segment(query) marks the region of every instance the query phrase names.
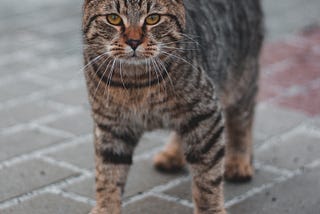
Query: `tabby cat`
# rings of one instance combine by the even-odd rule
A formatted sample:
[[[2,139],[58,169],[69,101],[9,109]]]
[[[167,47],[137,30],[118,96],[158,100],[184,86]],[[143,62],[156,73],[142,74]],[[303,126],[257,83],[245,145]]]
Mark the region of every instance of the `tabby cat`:
[[[91,214],[121,214],[121,197],[123,193],[134,150],[143,132],[164,127],[173,131],[172,138],[164,150],[154,158],[155,166],[167,170],[180,169],[185,163],[189,164],[193,180],[192,189],[195,208],[194,213],[200,214],[225,213],[223,191],[223,178],[232,181],[247,181],[253,176],[252,159],[252,126],[258,75],[258,58],[263,37],[262,13],[259,0],[84,0],[83,28],[85,75],[94,123],[94,138],[96,165],[96,195],[97,203]]]

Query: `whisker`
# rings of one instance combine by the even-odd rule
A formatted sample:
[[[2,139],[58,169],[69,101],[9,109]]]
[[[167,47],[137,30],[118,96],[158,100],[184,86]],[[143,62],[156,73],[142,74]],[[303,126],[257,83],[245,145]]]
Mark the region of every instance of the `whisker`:
[[[109,54],[109,52],[105,52],[101,54],[96,57],[90,61],[85,65],[83,65],[85,66],[78,71],[83,71],[89,66],[93,63],[98,60],[102,57],[108,54]]]
[[[109,105],[109,101],[110,89],[110,85],[111,83],[114,70],[114,66],[116,61],[116,59],[113,59],[113,63],[110,71],[108,76],[107,85],[106,84],[107,88],[107,105]],[[105,94],[105,90],[104,93],[102,94]],[[106,87],[105,88],[106,90]]]
[[[181,60],[186,63],[193,67],[195,70],[199,70],[199,68],[198,68],[185,59],[176,55],[163,51],[161,52],[169,56],[170,56],[179,60]]]
[[[194,42],[198,45],[199,45],[199,42],[193,38],[191,37],[192,36],[184,33],[178,33],[181,35],[190,40]],[[200,37],[198,36],[194,36],[198,38]]]
[[[154,71],[157,77],[158,82],[158,86],[160,86],[160,82],[158,74],[156,69],[155,68],[154,62],[152,58],[150,58],[150,62],[153,64],[151,64],[153,68],[152,70]],[[159,87],[160,91],[161,93],[161,87]],[[160,95],[161,94],[158,94],[158,98]]]
[[[195,50],[199,50],[195,48],[195,49],[182,48],[174,47],[166,46],[162,45],[161,47],[164,49],[169,49],[181,51]]]
[[[111,61],[109,61],[106,67],[104,72],[103,72],[102,76],[99,81],[94,93],[94,97],[95,97],[97,92],[99,88],[103,78],[107,71]],[[104,64],[101,64],[99,68],[96,72],[97,73],[102,65],[105,64],[110,57],[109,57],[102,63]]]
[[[124,82],[122,74],[122,62],[123,61],[119,60],[120,65],[119,63],[120,75],[120,77],[124,88],[127,90],[127,89]]]
[[[170,83],[172,86],[173,88],[174,86],[174,85],[169,73],[166,68],[166,67],[162,61],[157,57],[156,59],[155,57],[155,59],[166,73],[169,79]]]

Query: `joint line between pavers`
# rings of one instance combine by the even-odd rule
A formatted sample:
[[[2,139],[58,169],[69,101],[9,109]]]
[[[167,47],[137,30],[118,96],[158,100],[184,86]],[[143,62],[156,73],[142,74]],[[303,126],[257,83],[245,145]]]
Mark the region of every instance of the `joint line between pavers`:
[[[151,193],[151,195],[167,201],[177,203],[184,206],[191,208],[195,208],[194,207],[193,203],[192,203],[187,200],[178,198],[173,196],[162,193]]]
[[[236,204],[238,204],[251,197],[264,191],[264,190],[272,188],[274,185],[288,181],[288,180],[300,175],[302,175],[304,171],[303,169],[298,169],[294,171],[293,171],[287,175],[282,176],[278,178],[274,179],[276,181],[266,184],[261,185],[263,186],[253,188],[248,191],[245,193],[239,196],[237,196],[233,199],[230,200],[226,202],[225,206],[228,208]],[[314,161],[309,164],[306,165],[305,168],[313,169],[320,166],[320,159]]]
[[[11,159],[0,162],[0,170],[4,169],[23,162],[26,161],[34,159],[40,156],[44,156],[49,154],[52,153],[60,151],[64,149],[72,147],[78,145],[84,144],[93,139],[93,135],[91,134],[86,134],[72,139],[68,139],[61,143],[36,150],[29,153],[20,155]],[[147,152],[137,156],[133,159],[138,162],[145,160],[152,156],[159,148],[160,151],[160,147],[155,150],[147,151]],[[36,127],[40,127],[40,125],[36,125]]]
[[[303,85],[295,85],[290,87],[283,90],[282,91],[280,94],[265,101],[265,103],[272,104],[276,103],[278,101],[282,101],[280,100],[287,97],[291,97],[300,94],[302,94],[306,92],[311,89],[315,89],[319,86],[320,82],[320,78],[316,78],[318,79],[314,79],[308,82]],[[302,113],[304,112],[302,111],[301,111]]]
[[[50,164],[57,166],[77,172],[87,176],[91,176],[94,174],[91,171],[84,169],[69,163],[62,161],[57,160],[53,158],[46,156],[41,155],[36,159],[39,159],[44,161]]]
[[[230,208],[232,206],[236,204],[238,204],[251,197],[261,192],[274,186],[275,182],[273,183],[263,184],[262,186],[250,189],[250,190],[245,193],[241,195],[237,196],[234,198],[226,202],[225,205],[226,208]]]
[[[75,193],[67,192],[63,190],[59,189],[53,189],[53,188],[47,192],[58,195],[68,199],[73,199],[71,200],[87,204],[91,206],[95,206],[96,202],[93,199],[85,197],[81,195],[79,195]]]
[[[145,192],[131,197],[130,198],[123,201],[122,206],[123,207],[125,207],[131,204],[144,199],[152,195],[151,194],[150,192]]]
[[[46,102],[45,100],[46,104],[52,107],[53,107],[58,110],[62,111],[66,109],[84,109],[84,107],[83,106],[75,105],[71,105],[60,102],[55,101],[51,100],[46,100]]]
[[[68,148],[75,145],[79,145],[84,143],[88,141],[88,140],[92,138],[92,137],[91,133],[90,135],[86,135],[70,140],[68,140],[64,142],[57,145],[50,146],[45,148],[34,151],[30,153],[21,155],[8,160],[6,160],[0,163],[0,170],[4,169],[5,168],[13,166],[13,165],[21,163],[25,161],[31,160],[43,155],[61,150],[62,149]]]
[[[53,88],[41,90],[34,92],[28,95],[23,97],[19,97],[19,98],[6,101],[7,102],[0,103],[0,110],[8,108],[10,108],[23,104],[39,100],[48,96],[50,96],[61,93],[66,90],[71,89],[77,88],[80,86],[82,86],[82,82],[76,81],[69,81],[69,82],[62,85],[62,84],[51,87]]]
[[[69,116],[72,116],[77,114],[83,111],[83,109],[79,107],[80,108],[66,109],[65,111],[52,114],[39,118],[35,120],[31,121],[31,123],[44,124],[53,122],[58,120],[59,119]]]
[[[268,149],[272,146],[273,146],[280,141],[284,141],[287,139],[288,139],[298,133],[302,133],[304,129],[303,130],[304,122],[301,122],[301,123],[294,127],[288,130],[283,133],[276,136],[274,136],[265,141],[265,143],[258,148],[257,147],[257,151],[264,151]]]
[[[23,202],[31,199],[42,194],[50,192],[52,189],[56,189],[63,188],[68,185],[70,185],[81,180],[81,181],[87,178],[87,176],[83,175],[77,175],[59,182],[43,187],[21,195],[12,199],[10,199],[6,201],[0,203],[0,210],[6,209],[19,204]]]
[[[42,75],[37,73],[38,74],[34,74],[33,72],[26,72],[24,75],[25,78],[37,84],[48,87],[48,85],[54,86],[59,84],[60,83],[56,80],[52,78],[48,77]]]
[[[262,72],[260,73],[263,73],[265,75],[270,75],[279,70],[285,69],[289,67],[291,64],[291,63],[293,60],[289,58],[285,58],[287,59],[284,59],[278,62],[273,63],[262,68]]]
[[[135,156],[133,160],[138,162],[140,161],[147,160],[151,158],[156,154],[162,150],[163,148],[163,146],[159,147],[157,147],[147,151],[141,154]]]
[[[34,120],[16,125],[2,129],[0,132],[0,135],[9,133],[14,132],[17,130],[21,130],[27,127],[32,127],[32,124],[39,124],[39,125],[47,123],[53,122],[59,119],[67,116],[71,116],[76,114],[82,112],[83,110],[79,108],[75,109],[66,109],[65,111],[61,112],[57,112],[38,118]]]
[[[320,129],[311,125],[312,124],[303,124],[305,125],[301,127],[301,132],[304,131],[302,132],[306,133],[311,136],[315,137],[320,138]]]
[[[78,137],[74,134],[70,132],[62,130],[63,129],[58,129],[50,127],[45,125],[41,125],[33,123],[29,125],[34,129],[37,129],[44,133],[55,136],[65,138],[74,138]]]
[[[159,185],[150,189],[146,191],[141,194],[133,196],[124,201],[123,204],[124,207],[128,205],[141,200],[147,197],[152,195],[154,193],[159,193],[163,191],[165,191],[178,185],[190,179],[190,176],[184,176],[179,178],[178,178],[168,182],[165,184]]]
[[[274,166],[268,165],[267,165],[260,162],[256,161],[255,162],[254,164],[257,169],[261,169],[272,173],[277,175],[284,176],[291,176],[291,175],[293,172],[287,169],[279,168]]]

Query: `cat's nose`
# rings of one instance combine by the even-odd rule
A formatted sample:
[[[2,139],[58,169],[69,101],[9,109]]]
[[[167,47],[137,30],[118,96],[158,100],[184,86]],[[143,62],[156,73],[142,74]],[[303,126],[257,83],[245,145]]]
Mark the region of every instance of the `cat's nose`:
[[[126,42],[126,44],[127,44],[135,51],[137,48],[142,42],[141,40],[128,39]]]

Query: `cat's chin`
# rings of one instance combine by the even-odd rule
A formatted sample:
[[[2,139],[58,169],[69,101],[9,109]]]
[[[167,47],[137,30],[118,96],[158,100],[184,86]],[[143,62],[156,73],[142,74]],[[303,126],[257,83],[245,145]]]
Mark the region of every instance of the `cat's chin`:
[[[150,64],[150,61],[152,61],[153,57],[137,56],[129,56],[131,57],[127,57],[121,58],[121,62],[129,65],[135,65]]]

